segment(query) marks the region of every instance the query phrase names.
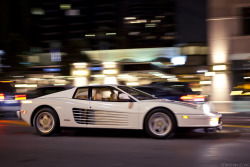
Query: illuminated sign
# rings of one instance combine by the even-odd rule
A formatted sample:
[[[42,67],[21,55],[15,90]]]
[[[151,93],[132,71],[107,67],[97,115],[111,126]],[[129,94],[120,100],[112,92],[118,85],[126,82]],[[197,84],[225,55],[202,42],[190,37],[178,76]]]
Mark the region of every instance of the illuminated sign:
[[[90,67],[89,70],[94,71],[98,71],[103,70],[103,67]]]
[[[48,72],[58,72],[62,70],[59,68],[46,68],[44,69],[43,70],[43,71]]]

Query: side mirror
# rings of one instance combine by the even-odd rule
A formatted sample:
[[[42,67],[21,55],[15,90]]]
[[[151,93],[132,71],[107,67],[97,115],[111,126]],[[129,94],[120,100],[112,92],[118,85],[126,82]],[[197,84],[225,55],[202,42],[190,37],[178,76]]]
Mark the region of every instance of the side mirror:
[[[126,100],[130,100],[130,98],[127,94],[123,93],[122,92],[119,96],[119,99]]]

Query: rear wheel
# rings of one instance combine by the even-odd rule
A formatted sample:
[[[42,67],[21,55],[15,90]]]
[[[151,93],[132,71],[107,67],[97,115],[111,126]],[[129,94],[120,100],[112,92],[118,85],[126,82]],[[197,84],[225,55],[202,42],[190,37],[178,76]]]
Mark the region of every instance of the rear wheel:
[[[147,134],[154,138],[162,139],[163,138],[168,138],[172,137],[175,133],[176,127],[176,122],[175,118],[171,112],[165,109],[156,109],[154,110],[146,116],[145,123],[145,129]]]
[[[36,114],[33,120],[33,124],[37,133],[40,135],[45,136],[49,136],[54,134],[59,133],[60,129],[59,124],[59,119],[55,111],[50,108],[41,108]]]

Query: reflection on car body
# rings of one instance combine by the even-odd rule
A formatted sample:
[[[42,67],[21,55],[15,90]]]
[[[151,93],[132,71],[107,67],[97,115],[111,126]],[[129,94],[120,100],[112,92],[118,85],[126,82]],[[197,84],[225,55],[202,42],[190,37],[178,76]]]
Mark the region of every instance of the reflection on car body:
[[[61,128],[67,127],[98,128],[134,129],[146,130],[147,134],[154,138],[168,138],[173,136],[177,127],[210,128],[216,128],[221,127],[221,114],[215,112],[212,103],[206,103],[201,105],[168,100],[164,99],[158,99],[146,93],[131,87],[116,85],[99,85],[95,86],[75,87],[71,89],[43,96],[30,100],[23,101],[20,112],[17,112],[18,116],[35,128],[37,133],[44,136],[48,136],[59,132]]]

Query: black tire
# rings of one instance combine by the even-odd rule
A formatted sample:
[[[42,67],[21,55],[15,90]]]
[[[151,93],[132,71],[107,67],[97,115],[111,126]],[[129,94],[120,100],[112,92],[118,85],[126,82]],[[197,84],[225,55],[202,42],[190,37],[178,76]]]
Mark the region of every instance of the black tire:
[[[49,136],[57,134],[60,132],[60,125],[58,116],[54,110],[50,108],[46,107],[38,110],[38,111],[35,115],[33,120],[33,124],[35,129],[37,133],[38,134],[42,136]]]
[[[152,111],[146,116],[144,124],[144,128],[146,132],[150,137],[159,139],[170,138],[174,136],[176,129],[177,125],[176,120],[174,116],[171,112],[166,109],[160,108],[156,109],[155,109]],[[159,125],[156,125],[157,124]]]

